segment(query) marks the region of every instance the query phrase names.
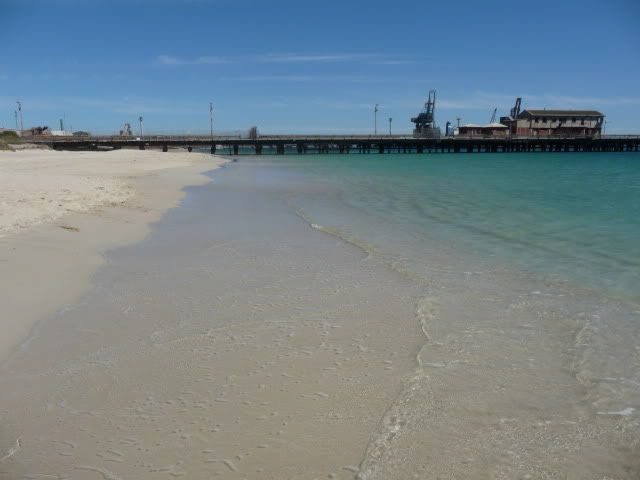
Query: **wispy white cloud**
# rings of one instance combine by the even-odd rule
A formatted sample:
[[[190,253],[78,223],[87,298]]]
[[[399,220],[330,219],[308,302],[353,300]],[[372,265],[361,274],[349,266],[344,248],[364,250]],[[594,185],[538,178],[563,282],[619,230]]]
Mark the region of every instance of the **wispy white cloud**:
[[[415,59],[407,57],[406,55],[376,54],[334,53],[322,54],[286,53],[264,53],[262,54],[250,55],[231,58],[218,56],[202,56],[193,58],[181,57],[170,55],[159,55],[153,61],[154,65],[177,66],[233,63],[277,64],[330,63],[363,63],[379,65],[398,65],[419,63]]]
[[[471,110],[486,110],[496,107],[500,110],[505,111],[512,107],[517,96],[523,97],[523,108],[546,108],[550,109],[567,108],[573,108],[578,109],[583,108],[596,109],[608,107],[631,107],[640,105],[640,97],[613,97],[571,96],[549,93],[539,93],[529,94],[525,93],[517,94],[496,93],[481,91],[476,91],[469,94],[464,94],[454,97],[439,98],[437,102],[438,107],[450,109]]]
[[[533,95],[525,96],[522,100],[528,100],[529,104],[537,103],[540,106],[549,108],[560,107],[570,108],[575,107],[588,107],[597,108],[603,106],[636,106],[640,105],[640,97],[581,97],[560,95],[548,94],[543,95]]]
[[[168,101],[160,99],[131,96],[126,96],[113,98],[103,97],[81,97],[67,96],[63,97],[48,98],[44,97],[23,98],[23,109],[31,110],[53,111],[57,112],[72,109],[91,109],[97,116],[102,112],[116,113],[122,115],[157,114],[187,114],[200,113],[205,110],[202,104]],[[0,109],[4,106],[15,106],[15,99],[7,97],[0,97]]]
[[[252,57],[258,62],[265,63],[341,63],[345,62],[358,63],[365,63],[379,65],[392,65],[413,64],[420,63],[415,59],[405,55],[391,54],[367,53],[362,54],[352,53],[328,54],[311,54],[289,53],[268,53]]]
[[[471,118],[488,118],[492,110],[497,107],[499,114],[506,114],[515,102],[516,95],[478,91],[459,95],[443,94],[437,98],[437,111],[446,110],[456,113],[464,113]],[[613,97],[605,98],[583,97],[571,97],[554,94],[523,95],[524,108],[557,108],[600,109],[607,113],[607,107],[616,108],[634,107],[640,104],[640,97]],[[338,101],[334,99],[304,99],[300,101],[284,99],[278,101],[258,103],[257,106],[266,108],[291,109],[370,110],[375,102],[364,102]],[[398,96],[382,101],[379,106],[381,111],[394,112],[418,112],[426,99],[412,95],[410,98]]]
[[[399,83],[406,82],[406,79],[384,76],[347,75],[297,75],[252,75],[238,76],[220,77],[219,80],[226,81],[253,82],[316,82],[320,83],[325,82],[366,83]]]
[[[245,76],[240,76],[222,77],[218,80],[229,81],[252,82],[274,82],[272,81],[281,82],[310,82],[318,80],[319,77],[308,75],[247,75]]]
[[[367,63],[374,65],[386,65],[390,66],[409,65],[415,65],[421,63],[417,60],[407,59],[396,59],[386,59],[372,60]]]
[[[201,65],[222,64],[231,63],[228,59],[218,56],[201,56],[190,59],[167,55],[159,55],[154,59],[153,63],[157,65],[173,66],[186,65]]]
[[[130,96],[132,97],[106,98],[66,97],[62,99],[63,104],[80,107],[91,108],[98,110],[106,110],[115,113],[126,115],[149,114],[186,114],[199,113],[203,110],[203,106],[192,103],[188,103],[169,101],[158,99]]]
[[[310,54],[288,53],[279,54],[273,53],[267,53],[269,54],[256,55],[253,59],[258,62],[265,63],[313,63],[317,62],[322,63],[348,62],[353,61],[360,60],[368,55],[342,54]]]
[[[259,102],[253,105],[259,108],[278,109],[307,109],[312,108],[318,110],[318,109],[341,110],[367,110],[372,108],[372,103],[340,101],[317,98],[318,99],[306,99],[298,101],[278,100],[275,101]]]

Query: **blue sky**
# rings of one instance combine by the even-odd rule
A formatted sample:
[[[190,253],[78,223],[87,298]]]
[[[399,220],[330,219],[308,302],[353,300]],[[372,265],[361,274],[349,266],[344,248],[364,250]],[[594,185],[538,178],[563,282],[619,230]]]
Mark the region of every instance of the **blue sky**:
[[[135,124],[139,114],[145,117],[145,132],[208,132],[208,103],[214,101],[216,131],[244,130],[256,124],[262,133],[367,133],[373,130],[373,104],[380,103],[379,128],[388,130],[388,118],[392,116],[394,133],[411,131],[410,117],[418,113],[430,88],[438,89],[437,121],[441,126],[459,116],[463,123],[487,123],[494,108],[505,115],[517,96],[522,96],[525,108],[597,108],[607,114],[607,133],[640,132],[640,3],[636,0],[438,1],[391,1],[189,0],[0,0],[0,126],[14,127],[15,100],[22,100],[26,126],[55,125],[63,116],[67,127],[101,133],[117,132],[125,120]]]

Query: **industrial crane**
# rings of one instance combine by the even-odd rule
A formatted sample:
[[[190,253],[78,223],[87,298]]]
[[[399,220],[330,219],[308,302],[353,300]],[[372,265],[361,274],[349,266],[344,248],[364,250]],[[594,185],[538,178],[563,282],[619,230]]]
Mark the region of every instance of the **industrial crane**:
[[[517,118],[520,113],[522,97],[517,97],[515,105],[510,111],[510,117],[513,119],[517,119]]]
[[[494,108],[489,124],[491,124],[495,123],[497,110],[497,108],[498,107]]]
[[[124,123],[119,133],[120,136],[132,136],[133,134],[130,123],[126,122],[127,123]]]
[[[419,137],[440,138],[440,130],[435,126],[435,120],[436,90],[430,90],[429,92],[428,99],[424,106],[424,109],[417,117],[411,118],[411,122],[415,123],[414,136]]]

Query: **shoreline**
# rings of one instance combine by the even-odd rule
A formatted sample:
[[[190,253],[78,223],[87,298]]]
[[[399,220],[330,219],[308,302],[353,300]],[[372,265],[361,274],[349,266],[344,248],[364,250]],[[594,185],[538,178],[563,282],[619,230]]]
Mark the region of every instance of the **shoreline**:
[[[206,154],[141,152],[131,150],[116,152],[79,152],[25,151],[0,154],[0,170],[15,191],[5,191],[1,199],[4,219],[0,226],[0,248],[3,271],[0,280],[4,308],[0,344],[0,366],[4,366],[27,341],[41,320],[50,317],[74,302],[90,289],[92,274],[106,262],[104,254],[110,249],[140,241],[149,233],[151,225],[170,209],[176,207],[185,195],[183,188],[212,181],[203,172],[220,167],[226,160]],[[34,204],[37,195],[47,200]],[[30,201],[28,210],[21,207]],[[7,218],[19,226],[8,224]]]
[[[0,412],[12,412],[0,426],[0,451],[14,454],[0,465],[0,469],[16,477],[40,474],[62,477],[80,469],[120,478],[156,478],[159,471],[196,478],[354,478],[371,437],[388,405],[401,392],[404,375],[412,370],[419,341],[413,302],[419,291],[412,284],[365,255],[359,248],[318,232],[288,208],[256,170],[242,164],[216,175],[217,182],[187,189],[188,199],[157,222],[145,241],[110,250],[107,263],[95,274],[91,289],[70,308],[43,323],[29,347],[17,353],[0,382]],[[379,295],[389,299],[382,304],[374,301]]]

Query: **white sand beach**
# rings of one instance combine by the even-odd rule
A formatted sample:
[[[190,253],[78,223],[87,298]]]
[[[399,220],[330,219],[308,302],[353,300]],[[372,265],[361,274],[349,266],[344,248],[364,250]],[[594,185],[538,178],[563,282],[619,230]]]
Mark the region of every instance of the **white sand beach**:
[[[119,150],[108,152],[62,152],[43,150],[24,150],[15,152],[0,152],[0,264],[3,270],[0,276],[3,310],[0,320],[0,361],[26,337],[37,319],[67,304],[87,289],[90,274],[103,262],[102,253],[107,249],[144,238],[150,224],[181,199],[183,187],[208,181],[200,172],[215,168],[224,162],[221,158],[198,153]]]

